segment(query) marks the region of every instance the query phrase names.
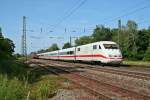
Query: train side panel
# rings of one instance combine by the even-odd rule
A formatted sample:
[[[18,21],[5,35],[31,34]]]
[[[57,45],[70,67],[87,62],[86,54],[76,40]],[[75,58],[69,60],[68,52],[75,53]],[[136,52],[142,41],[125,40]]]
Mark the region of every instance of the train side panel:
[[[92,61],[92,56],[93,58],[92,54],[92,50],[93,51],[91,46],[90,45],[90,44],[86,45],[76,47],[76,60],[90,61]]]
[[[61,50],[59,50],[59,60],[75,60],[75,47],[70,48]]]

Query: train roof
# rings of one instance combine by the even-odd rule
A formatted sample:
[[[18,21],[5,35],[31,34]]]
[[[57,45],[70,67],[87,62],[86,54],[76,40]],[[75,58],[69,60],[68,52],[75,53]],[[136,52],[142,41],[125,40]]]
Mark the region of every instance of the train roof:
[[[96,42],[83,45],[77,46],[78,47],[90,45],[103,44],[117,44],[115,42],[111,41],[98,41],[100,42]]]
[[[55,51],[47,52],[36,54],[39,55],[50,53],[57,53],[58,51],[59,50]]]
[[[75,47],[70,47],[72,48],[68,48],[59,50],[59,52],[64,51],[71,51],[75,49]]]
[[[99,44],[117,44],[115,42],[111,41],[98,41],[100,42],[96,42],[83,45],[77,46],[76,47],[86,46],[91,45],[92,45],[96,44],[94,45]],[[62,49],[60,50],[48,52],[37,54],[38,55],[50,53],[58,53],[58,51],[60,52],[64,51],[63,52],[67,51],[71,51],[75,49],[75,47],[71,47],[71,48]]]

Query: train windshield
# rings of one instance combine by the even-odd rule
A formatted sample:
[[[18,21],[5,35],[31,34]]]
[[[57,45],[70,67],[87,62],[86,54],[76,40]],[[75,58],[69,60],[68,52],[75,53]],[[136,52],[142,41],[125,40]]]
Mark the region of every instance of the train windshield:
[[[116,44],[103,44],[106,50],[107,49],[118,49],[118,45]]]

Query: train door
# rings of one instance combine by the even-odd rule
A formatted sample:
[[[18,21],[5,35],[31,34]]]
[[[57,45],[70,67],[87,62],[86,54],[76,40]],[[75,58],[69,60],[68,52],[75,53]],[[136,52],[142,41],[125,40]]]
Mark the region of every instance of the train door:
[[[76,50],[77,46],[76,48],[75,46],[74,51],[74,59],[76,62],[76,55],[77,57]]]
[[[84,60],[89,61],[91,61],[93,59],[92,52],[93,51],[91,47],[91,45],[86,45],[84,48],[84,52],[83,52],[85,55]]]
[[[93,53],[91,54],[93,54],[92,61],[100,61],[101,57],[102,50],[100,49],[102,49],[100,44],[93,44],[93,48],[91,49],[93,49]]]

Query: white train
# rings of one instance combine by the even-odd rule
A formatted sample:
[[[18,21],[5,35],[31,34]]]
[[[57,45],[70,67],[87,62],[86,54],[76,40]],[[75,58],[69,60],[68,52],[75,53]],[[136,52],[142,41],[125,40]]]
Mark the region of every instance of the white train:
[[[75,47],[65,49],[49,52],[48,52],[37,54],[37,57],[40,59],[51,59],[62,60],[66,60],[83,61],[97,62],[106,63],[111,63],[120,64],[122,61],[122,55],[118,45],[114,42],[110,41],[99,41],[101,42],[97,42],[88,44]]]

